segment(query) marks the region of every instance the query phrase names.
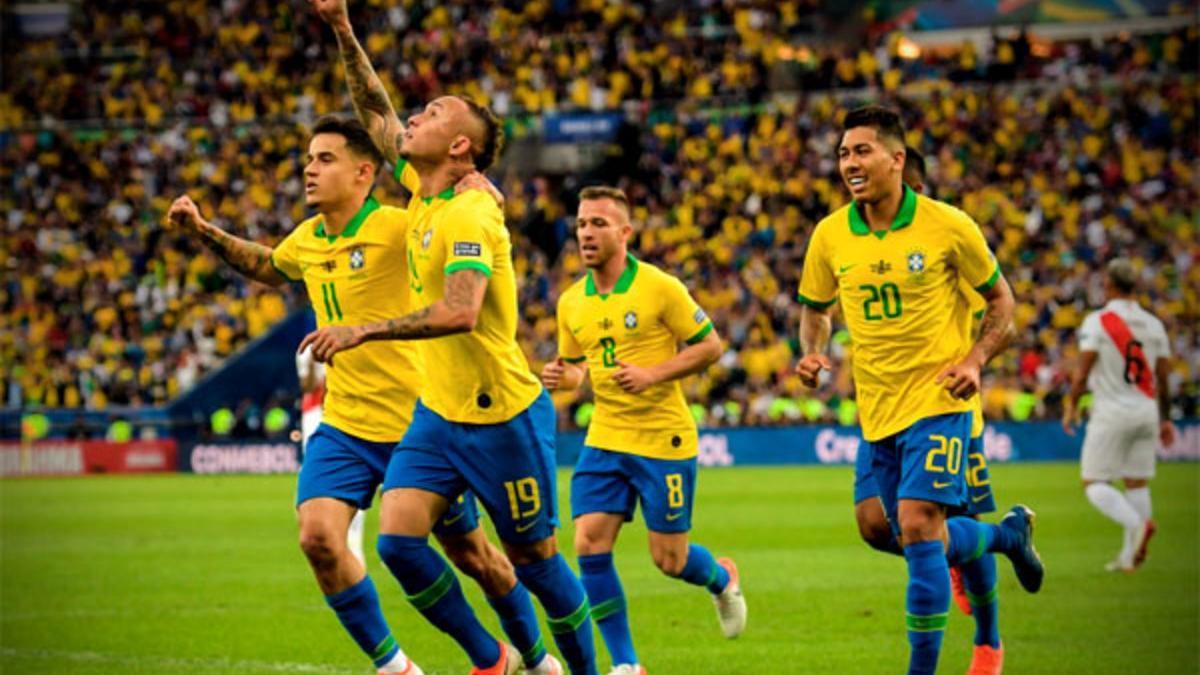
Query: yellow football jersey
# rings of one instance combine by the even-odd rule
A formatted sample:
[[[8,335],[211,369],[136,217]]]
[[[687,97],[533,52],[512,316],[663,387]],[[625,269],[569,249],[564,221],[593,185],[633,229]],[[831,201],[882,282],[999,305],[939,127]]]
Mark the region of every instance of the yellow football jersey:
[[[444,277],[462,269],[475,269],[489,277],[482,309],[473,331],[416,342],[422,360],[431,376],[424,383],[420,401],[448,421],[475,424],[498,424],[510,420],[528,408],[543,390],[539,380],[534,376],[516,338],[518,316],[516,279],[512,263],[511,241],[501,211],[492,196],[474,189],[457,195],[452,187],[433,197],[420,197],[420,183],[415,171],[403,161],[396,167],[396,175],[414,195],[409,205],[409,284],[415,310],[428,306],[444,297]]]
[[[609,295],[598,295],[591,272],[564,291],[558,300],[557,315],[560,357],[571,363],[588,362],[596,406],[585,443],[596,448],[661,459],[685,459],[697,455],[697,429],[684,398],[679,380],[655,385],[638,394],[627,394],[612,378],[620,362],[647,367],[667,361],[676,354],[681,340],[693,345],[711,332],[714,326],[680,281],[655,267],[629,256],[626,269]]]
[[[319,327],[335,325],[354,326],[393,318],[412,312],[406,266],[396,262],[404,260],[408,219],[405,210],[382,205],[370,197],[339,236],[326,236],[321,215],[303,221],[274,249],[271,260],[281,274],[292,281],[304,281]],[[348,434],[374,442],[399,442],[408,426],[422,378],[416,348],[410,343],[395,341],[373,341],[336,355],[328,368],[322,421]]]
[[[935,379],[943,369],[960,361],[974,344],[965,331],[967,306],[958,301],[960,279],[981,293],[996,283],[1001,272],[978,226],[963,212],[947,204],[919,195],[905,187],[900,211],[889,229],[873,233],[852,201],[817,224],[806,255],[798,298],[803,303],[823,309],[840,300],[842,313],[852,337],[853,367],[864,438],[873,441],[898,433],[924,417],[971,410],[974,403],[953,398]]]

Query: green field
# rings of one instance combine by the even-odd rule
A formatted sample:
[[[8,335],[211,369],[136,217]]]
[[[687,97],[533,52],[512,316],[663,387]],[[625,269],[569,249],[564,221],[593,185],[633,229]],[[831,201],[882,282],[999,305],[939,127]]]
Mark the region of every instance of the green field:
[[[371,669],[324,605],[295,541],[292,477],[169,476],[0,481],[0,673],[369,673]],[[694,538],[738,561],[750,610],[747,632],[737,641],[721,640],[710,600],[704,592],[663,577],[651,565],[641,524],[629,526],[618,549],[618,563],[629,598],[638,652],[652,674],[902,673],[908,653],[903,628],[904,563],[871,551],[857,540],[850,503],[851,469],[843,467],[705,469],[701,475]],[[1001,561],[1002,628],[1008,673],[1200,673],[1200,465],[1163,465],[1152,489],[1159,530],[1147,564],[1136,575],[1110,575],[1101,568],[1115,554],[1119,530],[1086,504],[1072,464],[994,466],[992,471],[1001,503],[1027,502],[1039,513],[1037,543],[1049,570],[1043,592],[1033,597],[1019,590],[1007,561]],[[401,592],[372,551],[368,560],[394,633],[429,674],[466,673],[469,665],[450,640],[430,627],[405,604]],[[972,623],[953,609],[940,672],[963,673],[969,663]],[[498,625],[475,588],[466,587],[489,628]],[[564,546],[570,543],[570,528],[561,532]],[[601,673],[609,665],[602,650]]]

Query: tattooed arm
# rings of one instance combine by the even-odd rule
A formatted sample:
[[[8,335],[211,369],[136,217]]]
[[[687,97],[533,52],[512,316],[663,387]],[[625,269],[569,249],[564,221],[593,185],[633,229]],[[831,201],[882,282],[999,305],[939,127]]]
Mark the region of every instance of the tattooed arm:
[[[399,158],[399,146],[405,127],[397,114],[383,85],[370,63],[366,53],[355,37],[349,18],[345,0],[310,0],[322,19],[333,29],[339,48],[352,101],[358,117],[370,133],[375,144],[389,163],[395,164]]]
[[[188,196],[181,196],[173,203],[168,213],[168,217],[171,222],[201,237],[206,245],[238,272],[252,279],[271,286],[279,286],[288,281],[275,267],[271,262],[272,248],[234,236],[203,219],[196,204]]]
[[[361,326],[328,326],[308,334],[297,348],[300,352],[311,344],[314,358],[320,362],[328,362],[338,352],[355,347],[363,342],[373,340],[411,340],[435,338],[474,330],[487,288],[487,278],[482,272],[472,269],[463,269],[446,276],[444,297],[427,307],[404,316]]]
[[[971,351],[961,362],[942,371],[936,380],[956,398],[969,399],[980,391],[981,369],[996,355],[1005,349],[1016,335],[1012,320],[1015,307],[1015,301],[1011,288],[1003,276],[999,276],[997,282],[987,291],[982,294],[988,304],[980,324],[979,334]]]

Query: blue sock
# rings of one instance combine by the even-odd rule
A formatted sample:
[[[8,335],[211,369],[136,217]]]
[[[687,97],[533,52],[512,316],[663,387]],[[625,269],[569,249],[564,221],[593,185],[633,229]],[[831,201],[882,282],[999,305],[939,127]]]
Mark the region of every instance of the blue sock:
[[[496,664],[500,657],[499,643],[481,625],[466,600],[456,576],[445,560],[428,545],[426,538],[380,534],[377,541],[377,549],[382,559],[408,595],[407,599],[434,626],[447,633],[460,644],[476,667],[487,668]]]
[[[995,537],[992,528],[999,529],[995,526],[979,522],[969,517],[954,517],[947,519],[948,543],[945,554],[949,565],[960,567],[983,556],[988,550]]]
[[[975,560],[960,566],[964,585],[971,607],[976,626],[974,645],[988,645],[994,648],[999,648],[1001,643],[998,620],[998,598],[997,577],[995,557],[989,553]]]
[[[632,639],[626,602],[621,583],[613,562],[613,557],[611,553],[578,556],[581,580],[586,590],[591,609],[591,614],[601,633],[614,665],[638,663]]]
[[[723,567],[717,564],[713,556],[703,545],[691,544],[688,549],[688,557],[679,578],[691,584],[706,587],[712,594],[717,594],[724,590],[730,579],[728,571]]]
[[[502,628],[515,648],[521,653],[525,665],[529,668],[535,667],[547,653],[538,625],[538,619],[535,613],[529,593],[522,584],[517,583],[511,592],[502,598],[488,598],[489,602],[499,617]]]
[[[546,613],[549,626],[555,640],[573,675],[598,675],[595,659],[595,649],[589,613],[589,606],[583,587],[560,553],[534,563],[516,566],[516,573],[521,582],[538,598]]]
[[[335,594],[326,596],[326,602],[335,612],[341,623],[360,648],[373,662],[376,667],[380,667],[394,657],[400,649],[387,624],[382,613],[376,589],[370,577],[366,576],[359,582]]]
[[[904,550],[908,567],[909,577],[906,600],[908,638],[911,650],[908,675],[931,675],[935,673],[944,631],[948,620],[948,611],[951,597],[948,567],[942,541],[924,541],[906,545]]]

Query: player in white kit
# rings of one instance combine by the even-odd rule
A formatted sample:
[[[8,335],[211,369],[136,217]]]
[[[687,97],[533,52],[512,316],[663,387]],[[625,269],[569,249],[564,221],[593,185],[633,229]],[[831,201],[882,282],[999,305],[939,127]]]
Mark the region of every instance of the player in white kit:
[[[1086,496],[1097,509],[1124,528],[1123,545],[1116,559],[1105,566],[1110,571],[1133,572],[1145,559],[1148,542],[1157,530],[1152,517],[1149,481],[1155,473],[1155,457],[1160,441],[1164,447],[1173,445],[1176,431],[1169,417],[1169,342],[1162,322],[1140,306],[1135,298],[1137,272],[1128,260],[1118,258],[1108,264],[1105,278],[1106,306],[1086,317],[1078,332],[1081,361],[1064,404],[1063,427],[1072,436],[1080,418],[1078,403],[1086,390],[1092,390],[1094,401],[1085,435],[1081,458],[1081,472]],[[1122,478],[1126,491],[1120,492],[1112,483]]]
[[[325,391],[325,365],[312,358],[310,347],[296,354],[296,366],[302,394],[301,403],[301,448],[303,452],[311,435],[317,430],[322,420],[322,408]],[[365,565],[363,547],[365,511],[359,509],[351,520],[347,537],[348,547],[354,556]]]

